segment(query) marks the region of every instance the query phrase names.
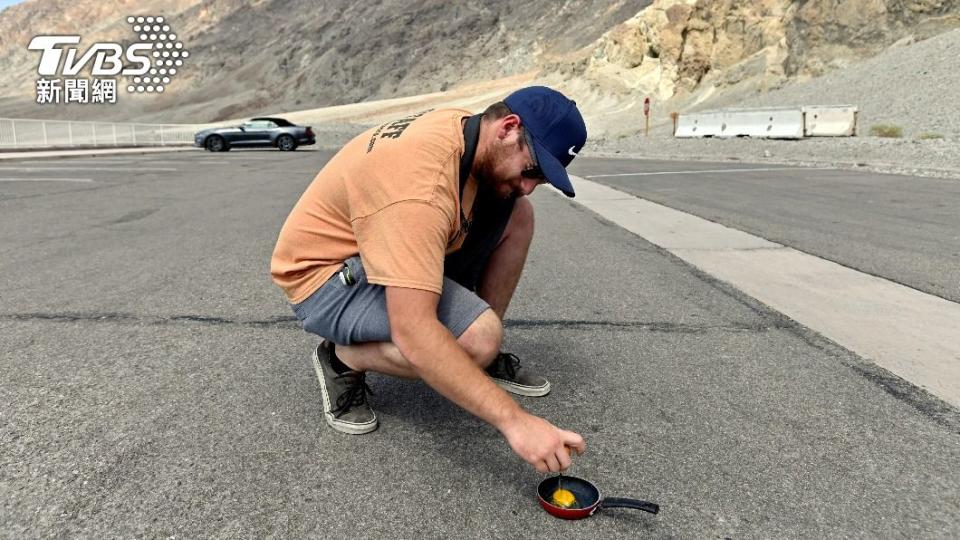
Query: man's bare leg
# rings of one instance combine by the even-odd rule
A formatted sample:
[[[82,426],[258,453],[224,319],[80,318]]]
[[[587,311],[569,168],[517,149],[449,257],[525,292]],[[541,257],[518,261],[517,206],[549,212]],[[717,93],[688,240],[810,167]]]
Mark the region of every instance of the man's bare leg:
[[[500,241],[490,257],[478,287],[478,296],[488,303],[502,321],[520,278],[534,233],[534,213],[532,204],[527,197],[519,197],[516,201],[510,218]]]
[[[534,213],[532,205],[527,197],[521,197],[516,200],[511,216],[500,240],[490,257],[486,268],[481,276],[477,294],[492,307],[492,311],[485,311],[457,341],[481,368],[488,366],[498,354],[503,334],[502,321],[520,278],[534,233]],[[390,342],[378,342],[336,347],[336,352],[341,361],[352,369],[359,371],[371,371],[404,378],[418,378],[416,373],[394,344]]]
[[[396,346],[390,342],[377,342],[335,347],[335,351],[338,358],[349,367],[357,371],[371,371],[404,378],[418,378],[418,375]],[[481,368],[488,366],[497,355],[502,339],[502,325],[498,316],[491,310],[485,310],[457,340],[460,345]]]
[[[502,319],[510,303],[523,270],[534,232],[534,214],[532,204],[527,197],[519,197],[516,202],[506,228],[500,241],[491,256],[481,277],[478,293]],[[550,392],[551,386],[548,380],[521,366],[518,359],[514,355],[498,353],[495,366],[493,362],[488,373],[499,386],[511,393],[533,397],[544,396]]]

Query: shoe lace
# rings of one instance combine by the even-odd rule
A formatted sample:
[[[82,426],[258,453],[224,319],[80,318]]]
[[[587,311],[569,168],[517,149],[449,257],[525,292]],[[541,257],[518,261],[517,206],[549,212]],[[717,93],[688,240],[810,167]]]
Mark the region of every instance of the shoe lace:
[[[515,378],[520,366],[520,360],[515,354],[500,352],[497,359],[499,369],[500,368],[510,379]]]
[[[335,379],[347,379],[347,388],[336,400],[336,408],[331,411],[336,418],[346,413],[353,407],[365,405],[367,401],[367,394],[374,394],[365,381],[365,372],[349,371],[335,377]]]

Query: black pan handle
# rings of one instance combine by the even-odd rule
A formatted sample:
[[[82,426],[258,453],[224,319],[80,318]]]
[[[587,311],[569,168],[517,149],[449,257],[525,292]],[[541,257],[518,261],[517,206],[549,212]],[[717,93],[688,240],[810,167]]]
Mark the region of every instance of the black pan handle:
[[[659,513],[659,505],[650,502],[628,498],[610,497],[608,498],[604,498],[600,503],[600,508],[610,508],[617,507],[630,508],[644,511],[655,514]]]

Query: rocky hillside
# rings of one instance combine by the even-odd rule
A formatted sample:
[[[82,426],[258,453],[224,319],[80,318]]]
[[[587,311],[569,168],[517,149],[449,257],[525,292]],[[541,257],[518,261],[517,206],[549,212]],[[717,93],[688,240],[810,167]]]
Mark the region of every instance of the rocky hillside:
[[[627,0],[613,1],[587,0],[465,3],[430,0],[369,2],[292,0],[164,0],[97,2],[90,0],[31,0],[0,13],[0,68],[9,75],[0,81],[0,116],[136,119],[178,122],[204,122],[271,112],[309,110],[343,104],[432,93],[435,102],[455,99],[470,104],[469,95],[494,95],[508,84],[491,87],[485,80],[515,84],[537,81],[561,87],[576,96],[595,126],[603,130],[634,129],[643,97],[653,97],[659,122],[670,111],[730,104],[859,63],[904,40],[918,41],[960,26],[960,0]],[[37,54],[25,50],[27,41],[37,33],[81,33],[86,40],[123,37],[127,14],[164,14],[192,52],[191,61],[163,96],[121,96],[122,106],[42,107],[33,103]]]
[[[441,91],[465,82],[489,80],[537,69],[541,56],[547,52],[561,54],[590,45],[611,27],[628,19],[649,4],[649,0],[528,0],[524,2],[449,2],[445,0],[385,0],[374,2],[343,0],[152,0],[103,2],[92,0],[31,0],[0,13],[0,69],[9,76],[0,81],[0,116],[114,117],[143,118],[170,121],[211,121],[275,110],[307,109],[374,99]],[[87,40],[124,38],[130,31],[123,19],[138,14],[165,16],[190,51],[191,61],[163,96],[123,96],[126,107],[40,107],[32,104],[38,55],[25,49],[31,37],[39,33],[80,33]]]
[[[731,106],[792,83],[800,82],[857,64],[899,42],[919,41],[960,26],[960,0],[804,0],[754,0],[749,2],[729,0],[656,0],[650,7],[606,33],[596,44],[546,66],[547,79],[557,85],[565,81],[580,95],[597,104],[592,113],[609,121],[601,123],[614,129],[618,119],[638,117],[639,102],[646,96],[666,104],[657,108],[659,122],[665,122],[667,111]],[[880,80],[896,77],[897,72],[877,75]],[[830,96],[822,96],[821,101],[832,102]]]

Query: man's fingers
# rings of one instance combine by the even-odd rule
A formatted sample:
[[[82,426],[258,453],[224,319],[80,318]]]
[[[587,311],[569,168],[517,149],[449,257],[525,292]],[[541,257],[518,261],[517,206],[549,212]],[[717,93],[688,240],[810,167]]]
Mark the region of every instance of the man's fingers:
[[[561,435],[566,446],[576,451],[578,455],[582,455],[585,450],[585,441],[579,434],[569,431],[561,430]]]
[[[534,467],[539,473],[560,472],[569,468],[572,462],[572,451],[581,454],[585,451],[585,444],[583,438],[577,433],[560,429],[541,418],[530,415],[525,430],[504,432],[515,452]]]

